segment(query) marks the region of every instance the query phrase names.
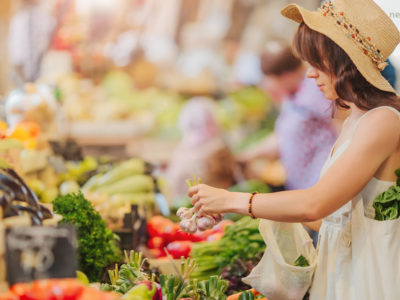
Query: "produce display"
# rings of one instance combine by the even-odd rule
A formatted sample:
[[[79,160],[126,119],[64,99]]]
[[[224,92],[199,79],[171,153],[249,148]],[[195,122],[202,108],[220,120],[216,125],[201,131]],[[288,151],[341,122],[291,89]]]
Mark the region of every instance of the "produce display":
[[[178,266],[172,261],[176,270],[176,274],[161,274],[158,283],[155,275],[147,273],[143,270],[143,265],[145,261],[142,258],[142,254],[131,251],[129,255],[125,252],[125,263],[119,269],[117,265],[114,270],[110,270],[109,273],[111,284],[102,284],[100,288],[104,291],[113,291],[123,295],[122,299],[127,299],[160,300],[164,299],[171,300],[178,300],[186,298],[196,300],[226,300],[225,293],[228,283],[217,276],[211,276],[208,280],[200,281],[191,279],[191,274],[197,267],[194,260],[181,258]]]
[[[38,280],[31,283],[17,283],[10,288],[10,291],[0,296],[0,300],[48,300],[52,299],[63,300],[90,300],[94,299],[99,300],[116,300],[121,298],[117,295],[112,293],[102,292],[90,287],[86,286],[76,279],[47,279],[43,280]]]
[[[53,200],[54,211],[64,217],[60,224],[71,224],[76,226],[79,235],[78,246],[78,255],[79,267],[88,277],[90,281],[99,281],[103,268],[107,266],[111,263],[120,262],[122,258],[119,248],[116,242],[116,238],[111,230],[107,229],[104,221],[88,200],[85,199],[82,193],[64,195]]]
[[[93,176],[83,185],[82,190],[85,195],[92,203],[100,213],[105,220],[109,228],[122,228],[124,215],[130,212],[133,204],[146,206],[150,211],[153,210],[155,202],[155,178],[149,175],[150,170],[150,166],[142,160],[138,159],[130,159],[114,166],[109,170],[103,174],[100,173]]]
[[[194,243],[205,241],[214,241],[220,239],[224,234],[227,227],[233,224],[233,222],[228,220],[224,220],[211,229],[203,231],[198,231],[191,234],[186,232],[181,229],[179,223],[175,223],[168,219],[160,216],[154,216],[147,221],[147,230],[149,238],[147,245],[151,252],[156,258],[165,257],[166,253],[164,249],[166,249],[172,257],[178,259],[182,257],[188,257],[193,247]]]
[[[375,198],[373,202],[373,206],[375,210],[375,219],[380,221],[389,220],[394,220],[400,218],[400,169],[397,169],[395,173],[398,178],[395,186],[391,186],[388,190],[380,194]]]
[[[237,260],[239,259],[243,262],[252,260],[265,250],[265,244],[258,230],[258,220],[254,220],[249,217],[244,217],[227,228],[225,233],[220,240],[194,244],[191,255],[195,260],[198,266],[197,270],[193,273],[193,278],[204,279],[214,275],[219,275],[225,267],[230,266]]]
[[[190,279],[192,272],[196,269],[196,265],[193,260],[189,259],[185,260],[182,257],[180,264],[178,275],[168,275],[162,274],[160,277],[160,281],[162,288],[162,295],[168,300],[190,299],[199,300],[225,300],[226,296],[225,293],[228,283],[220,278],[219,276],[210,276],[207,280],[199,281],[196,279]]]

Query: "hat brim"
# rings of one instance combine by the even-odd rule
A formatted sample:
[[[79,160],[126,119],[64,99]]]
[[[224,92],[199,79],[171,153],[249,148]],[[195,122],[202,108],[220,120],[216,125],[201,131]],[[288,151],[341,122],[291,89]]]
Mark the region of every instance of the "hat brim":
[[[381,90],[391,92],[397,94],[395,90],[386,79],[382,76],[380,71],[372,61],[369,56],[363,54],[360,49],[354,41],[346,36],[346,35],[340,27],[336,25],[336,20],[330,17],[324,16],[320,12],[310,11],[296,4],[290,4],[282,9],[281,14],[286,17],[298,23],[304,22],[308,27],[330,38],[346,52],[364,78],[372,85]]]

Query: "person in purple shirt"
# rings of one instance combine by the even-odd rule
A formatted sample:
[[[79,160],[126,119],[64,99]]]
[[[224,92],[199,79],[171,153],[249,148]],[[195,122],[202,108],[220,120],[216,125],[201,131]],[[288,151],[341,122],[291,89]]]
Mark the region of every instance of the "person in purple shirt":
[[[263,156],[273,159],[279,157],[285,169],[287,179],[285,185],[285,189],[301,189],[310,187],[317,182],[324,162],[327,158],[337,136],[332,119],[332,106],[319,89],[314,80],[305,78],[306,66],[293,53],[289,46],[281,42],[274,41],[267,44],[261,58],[261,67],[265,77],[263,86],[270,95],[280,106],[280,113],[275,125],[275,132],[240,156],[242,160],[248,160]]]

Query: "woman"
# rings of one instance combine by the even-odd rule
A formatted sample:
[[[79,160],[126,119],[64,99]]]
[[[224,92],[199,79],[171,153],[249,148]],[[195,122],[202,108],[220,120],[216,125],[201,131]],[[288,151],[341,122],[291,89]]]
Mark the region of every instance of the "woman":
[[[235,183],[234,172],[234,159],[232,154],[227,146],[222,139],[215,115],[215,103],[210,99],[203,97],[194,97],[187,102],[180,113],[179,120],[179,128],[182,134],[182,139],[172,154],[171,162],[170,162],[166,176],[170,184],[173,198],[178,202],[186,193],[186,186],[181,185],[185,180],[192,177],[195,174],[207,182],[215,186],[222,188],[227,188],[231,186]],[[179,205],[179,203],[174,204]]]
[[[311,300],[332,299],[400,299],[400,289],[398,285],[400,262],[398,258],[400,226],[399,219],[391,221],[374,221],[373,199],[396,182],[395,170],[400,166],[400,100],[393,89],[380,73],[385,68],[385,60],[400,42],[400,35],[390,18],[371,0],[337,0],[324,4],[318,11],[312,12],[296,5],[290,5],[283,9],[282,14],[295,21],[301,23],[294,39],[294,45],[300,56],[311,64],[306,76],[314,79],[327,98],[334,101],[336,105],[348,108],[350,113],[322,171],[321,179],[312,188],[269,194],[252,195],[243,193],[234,193],[204,185],[195,186],[188,191],[193,204],[199,213],[219,213],[234,212],[282,222],[305,222],[312,228],[321,232],[318,250],[318,261],[310,294]]]

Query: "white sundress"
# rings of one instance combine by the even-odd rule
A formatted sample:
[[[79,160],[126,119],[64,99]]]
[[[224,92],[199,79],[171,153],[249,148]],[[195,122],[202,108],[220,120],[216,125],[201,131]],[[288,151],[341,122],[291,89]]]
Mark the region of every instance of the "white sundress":
[[[318,259],[312,286],[310,292],[310,300],[360,300],[354,284],[354,275],[352,251],[352,241],[356,237],[352,235],[352,215],[354,212],[354,200],[349,202],[330,215],[323,219],[319,233],[318,252]],[[355,199],[362,199],[365,210],[365,216],[371,219],[375,218],[372,203],[376,196],[385,191],[396,182],[384,181],[372,178]],[[335,153],[330,155],[323,168],[321,174],[324,174],[329,168],[345,151],[351,143],[351,138],[345,142],[335,150]],[[360,122],[371,110],[361,117],[356,123],[353,128],[353,133]],[[387,108],[397,113],[400,118],[400,113],[392,107],[383,106],[375,109]],[[396,300],[381,296],[379,299]],[[373,296],[366,296],[370,299]],[[400,257],[400,246],[399,249],[399,255]]]

